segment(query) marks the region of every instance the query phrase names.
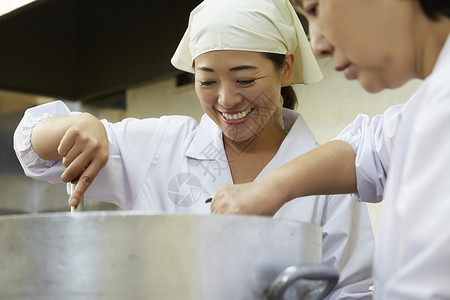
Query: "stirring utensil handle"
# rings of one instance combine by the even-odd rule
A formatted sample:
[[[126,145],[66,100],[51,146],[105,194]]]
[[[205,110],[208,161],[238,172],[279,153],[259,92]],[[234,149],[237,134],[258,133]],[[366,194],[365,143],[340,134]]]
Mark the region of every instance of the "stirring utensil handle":
[[[81,197],[79,204],[76,207],[72,206],[71,207],[71,212],[72,214],[76,212],[80,212],[84,211],[84,197]],[[77,182],[71,182],[70,187],[70,194],[72,195],[73,191],[74,192]]]

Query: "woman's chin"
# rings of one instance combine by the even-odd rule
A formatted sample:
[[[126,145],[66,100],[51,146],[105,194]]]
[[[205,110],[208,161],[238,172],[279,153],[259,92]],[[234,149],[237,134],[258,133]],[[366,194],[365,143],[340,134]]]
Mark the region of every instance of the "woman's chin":
[[[249,135],[242,132],[241,133],[233,132],[228,132],[226,133],[224,132],[226,139],[227,140],[235,144],[241,144],[245,143],[254,139],[254,135]]]
[[[373,80],[368,80],[358,79],[362,87],[369,93],[373,94],[378,93],[387,88],[389,88],[385,85],[380,83],[380,82]]]
[[[368,92],[373,94],[378,93],[386,89],[396,89],[402,87],[409,79],[404,77],[388,78],[382,78],[373,76],[369,77],[362,76],[358,76],[358,79],[362,87]]]

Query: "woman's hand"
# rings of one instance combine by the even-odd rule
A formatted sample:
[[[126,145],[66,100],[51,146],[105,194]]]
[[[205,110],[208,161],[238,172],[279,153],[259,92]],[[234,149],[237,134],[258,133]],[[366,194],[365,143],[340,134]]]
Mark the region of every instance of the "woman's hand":
[[[77,180],[78,182],[76,187],[69,199],[69,204],[75,207],[77,206],[87,189],[100,171],[106,164],[108,160],[109,150],[109,145],[106,131],[102,123],[96,118],[89,114],[86,113],[79,115],[78,121],[67,130],[58,147],[58,153],[62,158],[62,162],[66,169],[60,178],[65,182],[70,182]]]
[[[266,183],[261,181],[258,181],[250,183],[220,186],[212,200],[211,211],[214,214],[241,214],[254,215],[273,216],[285,202],[283,195],[277,192],[277,189]]]
[[[283,204],[292,199],[312,195],[321,195],[353,193],[357,191],[356,186],[355,152],[350,145],[342,141],[333,141],[316,148],[300,156],[267,174],[259,180],[251,183],[221,186],[212,200],[211,212],[218,214],[251,214],[272,216]]]
[[[61,176],[63,182],[79,181],[69,200],[70,206],[77,206],[89,186],[100,171],[104,167],[108,160],[109,150],[109,145],[106,131],[102,123],[97,118],[90,114],[84,113],[71,116],[59,116],[45,119],[38,123],[33,130],[32,137],[32,144],[37,154],[41,157],[48,160],[61,160],[66,169]]]

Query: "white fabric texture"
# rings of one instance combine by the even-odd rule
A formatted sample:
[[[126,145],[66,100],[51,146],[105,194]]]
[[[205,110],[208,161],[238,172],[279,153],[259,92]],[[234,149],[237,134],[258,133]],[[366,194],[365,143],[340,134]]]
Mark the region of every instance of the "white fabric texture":
[[[300,21],[294,9],[288,0],[205,0],[191,12],[187,29],[171,61],[176,68],[193,74],[193,60],[198,56],[209,51],[220,50],[236,50],[283,54],[291,51],[295,54],[295,58],[291,84],[309,84],[322,80],[322,74],[313,53]]]
[[[434,299],[450,299],[450,192],[450,40],[449,36],[431,75],[428,76],[414,96],[405,104],[387,110],[383,115],[375,117],[371,124],[366,116],[359,116],[355,122],[344,130],[337,138],[351,144],[357,153],[356,161],[358,193],[362,201],[378,201],[383,194],[383,207],[374,264],[375,299],[407,299],[411,300]]]
[[[221,129],[205,114],[199,125],[191,117],[175,116],[153,119],[126,119],[119,123],[110,123],[102,121],[108,133],[110,153],[109,161],[96,178],[86,193],[85,198],[112,202],[128,210],[148,210],[160,213],[177,213],[210,214],[210,205],[203,201],[214,194],[219,186],[233,183],[224,149]],[[349,195],[307,197],[293,200],[285,205],[276,213],[275,218],[291,219],[315,224],[323,227],[323,262],[340,270],[341,276],[338,285],[328,299],[371,299],[371,294],[368,290],[372,282],[372,261],[374,246],[372,231],[366,205],[353,200]],[[31,122],[35,117],[41,115],[43,110],[50,114],[72,114],[62,102],[54,102],[44,107],[40,106],[29,109],[16,130],[15,137],[15,150],[28,175],[36,179],[59,182],[63,167],[59,162],[50,167],[43,161],[33,158],[36,154],[30,144],[23,142],[28,139],[23,132],[30,132]],[[287,135],[276,155],[258,176],[259,178],[299,155],[317,146],[315,139],[302,117],[298,113],[284,109],[283,114]]]

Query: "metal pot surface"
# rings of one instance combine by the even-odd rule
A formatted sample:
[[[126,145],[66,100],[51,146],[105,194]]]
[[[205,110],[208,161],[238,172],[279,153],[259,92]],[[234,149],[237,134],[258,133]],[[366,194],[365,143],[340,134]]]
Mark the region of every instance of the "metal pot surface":
[[[291,294],[303,294],[308,289],[312,290],[310,299],[321,298],[333,288],[337,281],[338,274],[321,264],[321,228],[312,224],[255,216],[163,215],[128,212],[86,212],[77,214],[63,213],[5,216],[0,218],[0,299],[96,299],[170,299],[215,299],[285,299]],[[326,283],[318,288],[307,288],[312,284],[300,285],[298,278],[318,279]],[[283,295],[293,281],[296,286]]]

